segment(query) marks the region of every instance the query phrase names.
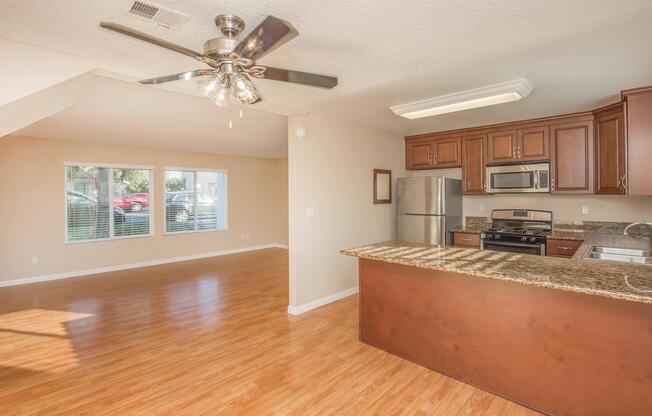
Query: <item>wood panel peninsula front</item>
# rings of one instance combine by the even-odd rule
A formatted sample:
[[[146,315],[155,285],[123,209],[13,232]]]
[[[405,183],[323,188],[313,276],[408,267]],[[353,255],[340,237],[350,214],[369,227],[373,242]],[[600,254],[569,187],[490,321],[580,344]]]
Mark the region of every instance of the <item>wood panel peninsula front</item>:
[[[547,257],[455,247],[442,247],[391,241],[342,251],[344,255],[359,257],[360,319],[359,335],[361,341],[546,414],[555,415],[652,415],[652,267],[588,260]],[[632,243],[650,246],[649,239]]]

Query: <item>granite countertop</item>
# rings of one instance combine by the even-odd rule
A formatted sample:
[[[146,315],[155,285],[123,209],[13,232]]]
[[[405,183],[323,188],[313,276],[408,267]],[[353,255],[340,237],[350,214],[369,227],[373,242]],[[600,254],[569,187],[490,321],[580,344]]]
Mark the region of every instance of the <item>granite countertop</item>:
[[[652,266],[639,265],[598,260],[584,259],[584,254],[590,245],[602,245],[635,248],[650,247],[650,239],[638,239],[615,235],[592,233],[586,233],[584,243],[572,259],[561,258],[453,247],[436,246],[395,241],[384,242],[346,250],[342,250],[342,254],[356,257],[436,270],[442,270],[472,275],[479,277],[502,280],[537,286],[652,304]]]

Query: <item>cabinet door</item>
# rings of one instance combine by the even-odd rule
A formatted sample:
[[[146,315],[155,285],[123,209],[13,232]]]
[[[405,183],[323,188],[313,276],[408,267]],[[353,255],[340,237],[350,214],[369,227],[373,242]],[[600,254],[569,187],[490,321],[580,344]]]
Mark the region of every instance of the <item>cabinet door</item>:
[[[591,193],[593,188],[593,132],[592,121],[576,122],[551,126],[551,193],[569,193],[574,194]]]
[[[461,138],[453,138],[449,139],[438,139],[434,141],[434,155],[435,159],[434,164],[434,168],[440,168],[461,167],[462,163],[461,150]]]
[[[527,161],[540,160],[546,160],[550,158],[549,148],[548,127],[534,127],[532,128],[519,129],[517,132],[517,156],[519,160]]]
[[[515,130],[510,130],[508,131],[494,132],[487,134],[487,163],[506,162],[516,160],[517,135]]]
[[[462,179],[463,193],[469,195],[485,194],[485,151],[486,135],[474,136],[463,138],[462,155]]]
[[[420,142],[406,142],[405,153],[406,151],[406,170],[430,169],[433,168],[433,161],[434,157],[433,150],[433,146],[432,142],[422,141]]]
[[[628,194],[633,195],[652,195],[652,88],[644,88],[640,92],[628,93],[626,96],[627,101],[626,106],[627,118],[627,182]]]
[[[595,163],[596,174],[595,179],[596,194],[625,194],[625,155],[624,124],[624,115],[621,107],[613,111],[596,114],[595,129],[595,150],[596,154]]]

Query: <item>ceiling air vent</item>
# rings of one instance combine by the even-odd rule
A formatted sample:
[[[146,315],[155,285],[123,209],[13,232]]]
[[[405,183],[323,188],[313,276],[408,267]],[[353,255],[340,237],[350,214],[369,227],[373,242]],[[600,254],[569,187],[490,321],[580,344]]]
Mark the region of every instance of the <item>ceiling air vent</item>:
[[[160,25],[170,29],[174,29],[179,27],[188,20],[189,16],[174,10],[170,9],[148,2],[136,0],[127,11],[129,14],[151,21],[155,22]]]

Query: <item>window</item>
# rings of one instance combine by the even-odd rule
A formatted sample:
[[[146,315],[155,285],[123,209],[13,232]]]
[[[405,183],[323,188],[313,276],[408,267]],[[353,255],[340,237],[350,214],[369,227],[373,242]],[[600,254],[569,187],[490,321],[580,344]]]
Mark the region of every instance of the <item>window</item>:
[[[227,230],[227,173],[223,171],[200,171],[181,169],[167,169],[165,173],[165,233]]]
[[[153,218],[150,214],[150,197],[152,178],[152,168],[110,167],[71,163],[65,165],[66,242],[90,241],[151,235]]]

